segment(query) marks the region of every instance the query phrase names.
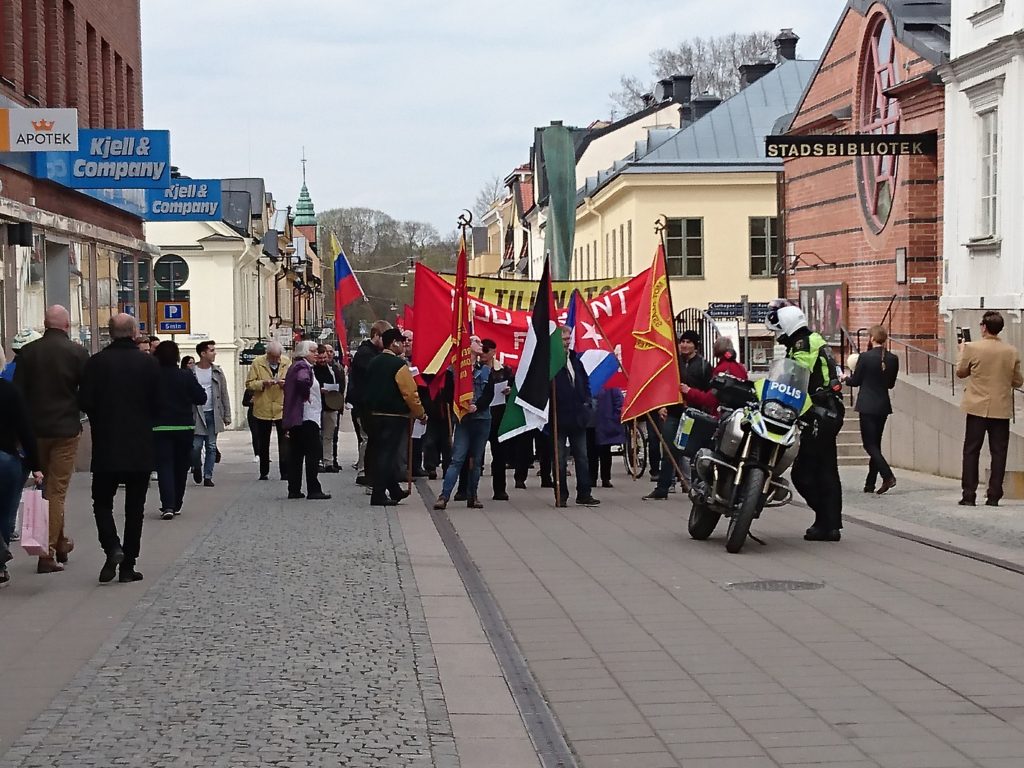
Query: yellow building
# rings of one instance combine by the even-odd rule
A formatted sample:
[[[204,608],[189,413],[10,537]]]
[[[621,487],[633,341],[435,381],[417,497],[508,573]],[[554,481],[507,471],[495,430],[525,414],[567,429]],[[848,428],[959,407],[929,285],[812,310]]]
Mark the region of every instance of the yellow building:
[[[666,255],[675,312],[693,308],[708,309],[709,304],[738,302],[743,294],[753,302],[767,301],[777,295],[778,243],[776,178],[782,163],[765,158],[764,141],[779,119],[793,111],[817,64],[812,61],[785,60],[778,66],[762,63],[741,68],[745,85],[738,94],[709,110],[690,125],[678,130],[650,129],[645,139],[637,141],[632,155],[588,179],[578,194],[577,220],[571,271],[574,278],[587,279],[633,275],[651,265],[658,243],[654,222],[663,215],[667,220]]]

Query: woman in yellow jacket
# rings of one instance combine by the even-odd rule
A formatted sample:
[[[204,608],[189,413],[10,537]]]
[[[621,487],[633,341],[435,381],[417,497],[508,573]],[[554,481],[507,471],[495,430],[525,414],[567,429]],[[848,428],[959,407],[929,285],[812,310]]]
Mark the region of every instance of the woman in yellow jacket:
[[[289,358],[283,355],[283,348],[279,341],[271,341],[267,346],[266,354],[256,357],[250,367],[246,382],[247,392],[251,393],[256,442],[256,450],[259,461],[259,480],[267,480],[269,475],[271,430],[276,428],[279,453],[279,471],[281,480],[287,480],[287,467],[288,445],[282,425],[285,377],[291,362]]]

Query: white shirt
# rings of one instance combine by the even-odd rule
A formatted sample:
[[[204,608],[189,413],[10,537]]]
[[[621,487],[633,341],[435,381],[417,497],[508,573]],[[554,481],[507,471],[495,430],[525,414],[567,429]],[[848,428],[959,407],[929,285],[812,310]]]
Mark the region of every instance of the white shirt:
[[[203,410],[214,410],[214,397],[212,385],[213,378],[212,375],[213,369],[212,367],[204,369],[197,366],[195,370],[196,377],[206,394],[206,402],[202,407]]]
[[[310,391],[308,401],[303,404],[303,421],[311,421],[319,425],[321,420],[322,408],[320,385],[311,369],[310,373],[313,377],[313,382]],[[304,363],[308,366],[308,362]]]

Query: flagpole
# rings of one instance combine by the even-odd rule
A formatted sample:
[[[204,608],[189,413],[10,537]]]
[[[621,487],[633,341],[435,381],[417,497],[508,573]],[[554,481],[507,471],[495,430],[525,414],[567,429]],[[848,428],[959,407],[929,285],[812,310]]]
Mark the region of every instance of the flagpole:
[[[662,434],[662,431],[654,421],[649,412],[643,415],[652,426],[664,451],[664,454],[672,464],[676,474],[680,477],[684,492],[689,492],[689,487],[681,468],[673,455],[670,447]],[[604,333],[599,321],[595,313],[591,311],[590,313],[599,334],[606,339],[608,338]],[[628,384],[629,378],[628,372],[620,363],[619,368],[626,379]],[[678,370],[678,357],[676,357],[676,366]],[[674,318],[673,320],[673,335],[674,333]],[[582,294],[580,294],[580,300],[582,301]],[[670,312],[671,310],[671,298],[670,300]],[[634,467],[637,465],[634,460]]]
[[[408,440],[407,463],[407,491],[411,494],[412,490],[413,474],[413,435],[412,437],[414,420],[410,416],[408,423]]]
[[[560,457],[561,447],[558,436],[557,413],[557,392],[555,379],[551,379],[551,403],[550,408],[551,416],[553,449],[552,452],[552,466],[554,481],[555,503],[556,509],[560,506],[562,494],[561,493],[561,464]]]

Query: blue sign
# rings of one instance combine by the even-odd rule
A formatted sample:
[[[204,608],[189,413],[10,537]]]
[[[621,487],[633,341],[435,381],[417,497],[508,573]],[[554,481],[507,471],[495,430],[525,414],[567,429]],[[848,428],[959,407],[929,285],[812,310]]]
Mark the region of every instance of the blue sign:
[[[790,385],[772,380],[768,380],[763,395],[762,400],[775,400],[786,406],[791,407],[799,413],[803,407],[805,400],[805,393],[801,390]]]
[[[77,189],[125,189],[166,188],[170,183],[170,146],[169,131],[81,129],[79,133],[79,152],[50,152],[36,153],[34,172],[37,176]]]
[[[181,179],[171,179],[170,185],[164,189],[151,189],[146,191],[146,211],[143,218],[148,221],[213,221],[222,219],[222,196],[221,181],[217,179]]]
[[[181,304],[169,303],[163,303],[163,310],[164,320],[178,320],[183,318],[183,309]]]
[[[187,332],[188,328],[187,323],[183,321],[162,321],[158,323],[158,331],[161,332],[166,333]]]

